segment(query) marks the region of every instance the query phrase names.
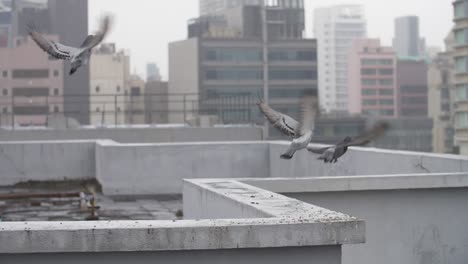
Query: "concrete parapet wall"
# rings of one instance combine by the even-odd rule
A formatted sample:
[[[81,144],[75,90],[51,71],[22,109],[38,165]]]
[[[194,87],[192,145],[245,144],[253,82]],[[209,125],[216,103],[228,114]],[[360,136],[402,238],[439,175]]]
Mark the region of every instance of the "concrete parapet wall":
[[[32,181],[55,181],[64,180],[95,179],[95,141],[49,141],[47,142],[0,142],[0,186],[14,185],[21,182]]]
[[[302,201],[346,213],[364,219],[366,223],[366,243],[359,245],[343,245],[343,263],[347,264],[356,263],[371,264],[376,263],[388,264],[399,263],[442,263],[465,264],[468,257],[468,234],[465,230],[468,219],[467,203],[468,199],[468,174],[464,173],[446,174],[390,175],[351,177],[322,177],[295,179],[250,179],[243,182],[292,197]]]
[[[96,153],[97,172],[96,176],[103,186],[103,192],[107,195],[130,195],[137,194],[141,195],[154,194],[181,194],[183,179],[212,178],[269,177],[268,142],[247,142],[229,143],[225,142],[209,143],[199,143],[148,144],[128,144],[108,143],[104,144],[98,143]]]
[[[174,142],[195,142],[202,141],[206,142],[215,141],[249,141],[262,140],[262,128],[258,127],[212,127],[208,128],[188,127],[155,127],[147,126],[140,128],[121,127],[117,128],[105,128],[54,130],[50,129],[38,130],[0,130],[0,141],[32,141],[55,140],[91,140],[106,139],[113,140],[120,143],[151,143]]]

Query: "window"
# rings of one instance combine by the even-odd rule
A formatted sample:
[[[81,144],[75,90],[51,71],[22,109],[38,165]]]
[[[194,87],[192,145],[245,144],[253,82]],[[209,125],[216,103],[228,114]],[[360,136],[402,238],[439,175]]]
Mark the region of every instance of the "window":
[[[463,18],[467,16],[468,12],[468,2],[464,1],[461,1],[454,4],[454,15],[456,19],[461,18]]]
[[[13,110],[13,113],[16,115],[46,115],[49,111],[49,106],[26,106],[28,107],[20,106],[15,106]]]
[[[226,68],[224,69],[210,69],[205,72],[205,79],[208,80],[263,80],[263,71],[259,69],[237,68]]]
[[[3,96],[7,96],[8,94],[8,90],[7,89],[3,89],[2,94]]]
[[[141,91],[140,87],[131,87],[130,94],[132,96],[139,96],[141,95]]]
[[[54,112],[57,113],[59,112],[59,107],[58,106],[54,106]]]
[[[413,93],[411,94],[418,93],[427,93],[427,87],[425,86],[408,86],[404,85],[406,86],[400,86],[402,87],[400,89],[402,93],[407,93],[405,94]]]
[[[270,51],[268,56],[269,60],[274,61],[314,61],[317,59],[317,55],[315,50],[291,50],[287,49],[289,50],[276,50]]]
[[[391,59],[380,59],[379,62],[380,65],[389,65],[393,64],[393,60]]]
[[[361,69],[361,75],[376,75],[377,73],[376,69]]]
[[[379,89],[379,94],[382,95],[393,95],[393,90],[391,89],[381,89],[380,91]]]
[[[375,59],[361,59],[361,64],[364,65],[375,65],[377,64],[377,60]]]
[[[393,79],[380,79],[379,82],[380,85],[385,86],[389,86],[393,85]]]
[[[40,96],[49,96],[49,88],[45,87],[14,87],[12,91],[13,96],[25,96],[29,97]]]
[[[427,104],[427,97],[403,97],[402,99],[402,103],[411,105],[422,104]]]
[[[458,129],[468,128],[468,112],[460,112],[455,115],[455,127]]]
[[[54,70],[53,73],[54,77],[60,76],[59,75],[59,71],[58,70]]]
[[[379,75],[393,75],[393,69],[379,69]]]
[[[361,81],[362,85],[376,85],[376,80],[374,79],[362,79]]]
[[[2,75],[4,78],[8,77],[8,72],[9,71],[5,70],[3,72],[2,70]]]
[[[455,94],[455,100],[458,101],[464,100],[468,99],[468,85],[456,85]]]
[[[368,106],[372,106],[377,105],[377,100],[373,99],[364,99],[363,101],[363,105]]]
[[[467,71],[468,57],[456,57],[455,60],[455,65],[456,73],[463,73]]]
[[[380,99],[380,105],[392,105],[394,104],[394,100],[392,99]]]
[[[118,93],[119,92],[121,91],[121,87],[119,86],[118,85],[116,89]]]
[[[117,107],[117,112],[121,112],[121,108],[119,107]]]
[[[55,96],[59,95],[59,90],[60,89],[56,88],[54,90],[54,95],[57,95]]]
[[[239,61],[237,62],[246,61],[259,61],[259,62],[263,60],[263,54],[261,49],[257,48],[210,48],[205,51],[205,60],[210,61]]]
[[[362,91],[361,89],[361,94],[364,95],[375,95],[377,94],[377,90],[373,89],[363,89]]]
[[[26,70],[13,70],[12,75],[13,78],[18,79],[33,79],[48,78],[49,76],[49,70],[47,69],[30,69]]]
[[[98,108],[97,106],[96,111],[96,112],[100,112],[101,111],[99,106]]]
[[[292,70],[282,69],[278,69],[276,70],[270,70],[269,73],[269,79],[272,80],[313,80],[317,79],[317,74],[315,70]]]
[[[100,87],[98,86],[95,87],[95,92],[98,93],[100,92]]]
[[[393,116],[394,114],[394,110],[390,109],[381,109],[380,112],[381,115],[386,116]]]
[[[8,108],[7,107],[3,107],[2,112],[4,113],[2,114],[7,114],[8,112]]]

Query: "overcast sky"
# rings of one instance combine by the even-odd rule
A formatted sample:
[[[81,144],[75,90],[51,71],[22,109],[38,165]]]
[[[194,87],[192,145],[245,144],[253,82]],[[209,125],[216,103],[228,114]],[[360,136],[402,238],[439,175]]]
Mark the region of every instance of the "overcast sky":
[[[198,16],[198,0],[174,0],[170,1],[152,0],[98,0],[89,2],[89,28],[92,33],[96,28],[99,15],[105,12],[113,14],[115,18],[115,22],[113,30],[106,41],[116,43],[118,48],[128,49],[131,55],[132,73],[135,71],[144,78],[147,62],[156,62],[160,68],[163,78],[167,80],[168,43],[186,38],[186,27],[188,19]],[[365,8],[368,32],[369,37],[381,38],[384,45],[390,45],[393,34],[394,17],[409,15],[416,15],[420,17],[420,27],[421,35],[426,38],[427,46],[438,46],[443,47],[443,41],[452,26],[452,1],[446,0],[359,0],[355,1],[321,0],[305,0],[306,10],[306,33],[308,37],[313,37],[313,10],[318,7],[322,7],[340,4],[362,4]]]

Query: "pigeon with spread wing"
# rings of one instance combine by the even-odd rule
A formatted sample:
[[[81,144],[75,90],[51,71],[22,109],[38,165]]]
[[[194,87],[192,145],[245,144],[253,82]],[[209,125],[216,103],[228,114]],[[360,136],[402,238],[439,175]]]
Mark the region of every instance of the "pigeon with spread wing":
[[[108,33],[110,28],[111,20],[110,16],[106,16],[101,22],[99,31],[94,35],[88,35],[80,47],[73,47],[62,44],[58,42],[47,39],[37,31],[32,23],[29,24],[27,29],[30,36],[40,48],[51,56],[57,59],[68,60],[71,64],[71,69],[69,73],[71,76],[81,65],[87,65],[89,61],[92,49],[101,43]]]
[[[360,146],[365,145],[384,134],[389,128],[389,123],[382,121],[375,123],[372,129],[359,136],[354,139],[348,136],[342,141],[336,144],[336,145],[320,148],[309,146],[308,145],[307,150],[311,152],[317,154],[321,154],[317,159],[322,160],[326,163],[336,163],[339,157],[343,156],[347,151],[349,146]]]
[[[305,92],[301,100],[300,123],[287,115],[274,110],[264,102],[260,100],[258,104],[260,110],[271,124],[285,135],[290,137],[293,139],[289,147],[285,153],[280,156],[283,159],[291,159],[296,151],[306,148],[312,138],[316,115],[318,110],[318,100],[316,91],[313,90]]]

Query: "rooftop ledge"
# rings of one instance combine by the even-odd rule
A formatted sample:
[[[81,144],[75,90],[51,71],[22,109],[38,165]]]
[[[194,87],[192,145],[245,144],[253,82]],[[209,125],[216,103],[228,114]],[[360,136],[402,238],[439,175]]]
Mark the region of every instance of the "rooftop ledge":
[[[186,203],[192,201],[196,204],[201,199],[207,200],[207,196],[212,197],[217,202],[221,201],[229,206],[240,208],[241,212],[248,212],[259,217],[250,218],[240,215],[229,219],[211,219],[168,221],[118,221],[42,222],[0,222],[0,253],[98,252],[131,251],[203,250],[208,249],[257,248],[333,245],[365,243],[365,228],[364,221],[353,217],[309,204],[235,180],[227,179],[210,179],[208,180],[184,180],[184,214]],[[210,205],[207,201],[206,208],[197,211],[210,210]]]

